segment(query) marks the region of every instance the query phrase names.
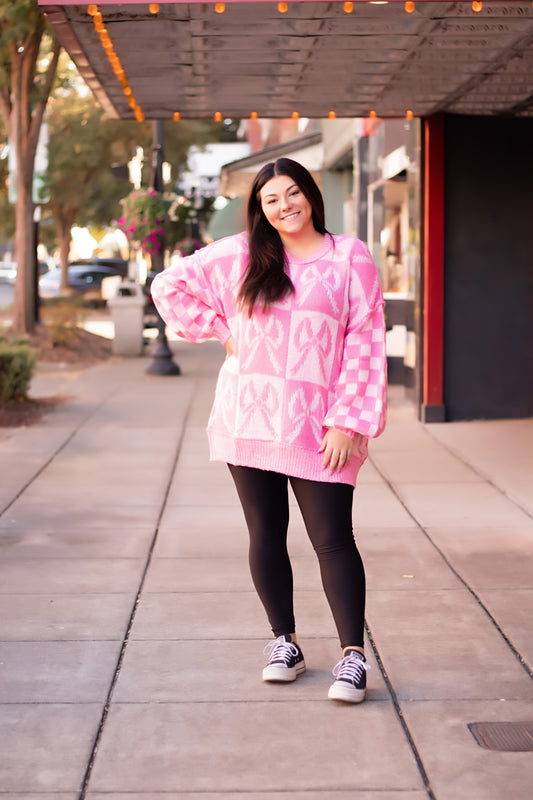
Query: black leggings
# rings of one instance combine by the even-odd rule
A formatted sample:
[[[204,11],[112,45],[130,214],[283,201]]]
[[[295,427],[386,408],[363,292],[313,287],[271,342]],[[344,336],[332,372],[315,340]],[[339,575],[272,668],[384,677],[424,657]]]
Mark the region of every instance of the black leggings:
[[[295,632],[293,601],[293,575],[287,548],[287,533],[289,518],[288,482],[290,482],[304,521],[308,535],[318,557],[323,587],[333,615],[342,647],[363,645],[365,598],[365,574],[363,564],[353,536],[352,517],[353,487],[349,484],[317,482],[247,467],[228,465],[236,486],[243,509],[250,536],[249,562],[253,582],[265,610],[275,636]]]

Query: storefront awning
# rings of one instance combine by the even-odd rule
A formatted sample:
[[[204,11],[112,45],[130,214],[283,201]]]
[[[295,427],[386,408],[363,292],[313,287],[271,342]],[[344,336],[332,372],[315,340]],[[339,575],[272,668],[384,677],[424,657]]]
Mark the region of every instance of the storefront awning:
[[[207,238],[211,240],[216,240],[244,231],[246,227],[245,214],[245,208],[246,198],[242,197],[237,197],[228,201],[224,208],[216,210],[213,214],[209,222],[207,230]]]
[[[375,114],[379,117],[427,116],[440,112],[487,115],[533,116],[533,10],[530,0],[484,1],[478,14],[470,2],[389,2],[383,5],[364,2],[236,2],[218,3],[142,2],[85,4],[39,0],[54,30],[109,115],[116,117],[145,119],[281,117],[364,117]]]

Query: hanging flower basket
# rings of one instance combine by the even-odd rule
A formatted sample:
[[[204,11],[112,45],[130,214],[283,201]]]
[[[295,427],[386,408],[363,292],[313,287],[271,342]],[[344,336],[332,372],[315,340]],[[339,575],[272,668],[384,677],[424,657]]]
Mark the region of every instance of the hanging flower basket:
[[[187,199],[171,193],[162,194],[153,190],[136,190],[121,200],[123,208],[123,215],[117,222],[118,226],[126,235],[131,242],[141,247],[146,253],[153,254],[167,249],[172,250],[177,243],[187,237],[189,223],[194,212],[193,208]]]

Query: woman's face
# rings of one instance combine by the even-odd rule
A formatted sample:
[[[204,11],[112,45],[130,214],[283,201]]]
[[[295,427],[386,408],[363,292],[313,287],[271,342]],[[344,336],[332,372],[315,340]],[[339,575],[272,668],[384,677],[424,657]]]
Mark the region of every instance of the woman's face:
[[[261,208],[267,220],[279,233],[283,241],[284,236],[291,237],[300,235],[314,229],[312,218],[312,207],[306,197],[291,177],[284,175],[274,177],[267,182],[260,191]]]

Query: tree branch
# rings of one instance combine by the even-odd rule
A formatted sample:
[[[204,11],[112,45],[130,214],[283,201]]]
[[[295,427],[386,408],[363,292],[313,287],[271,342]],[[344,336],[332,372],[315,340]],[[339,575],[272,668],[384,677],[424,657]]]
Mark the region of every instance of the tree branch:
[[[52,52],[52,57],[48,65],[43,86],[41,90],[41,97],[37,103],[32,115],[30,134],[32,142],[35,141],[36,147],[39,133],[47,103],[52,88],[56,73],[61,47],[60,43],[55,40]]]
[[[8,87],[0,87],[0,114],[2,115],[6,129],[9,133],[10,122],[11,108],[10,93]]]

